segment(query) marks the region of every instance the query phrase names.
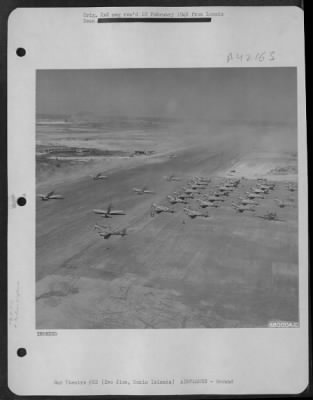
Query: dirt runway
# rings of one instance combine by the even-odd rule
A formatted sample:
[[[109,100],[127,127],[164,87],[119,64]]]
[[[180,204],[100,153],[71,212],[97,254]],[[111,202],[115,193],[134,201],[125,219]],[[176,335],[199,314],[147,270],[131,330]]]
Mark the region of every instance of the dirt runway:
[[[54,273],[65,265],[89,250],[91,267],[93,263],[93,251],[97,248],[103,248],[103,243],[96,238],[93,229],[95,221],[106,222],[92,213],[92,209],[105,209],[111,201],[115,208],[126,210],[127,215],[114,217],[109,222],[118,227],[130,226],[133,221],[140,222],[141,217],[145,218],[150,211],[151,202],[158,202],[163,199],[176,188],[181,187],[186,180],[194,174],[204,171],[211,173],[234,162],[238,155],[238,151],[218,152],[211,153],[204,149],[194,149],[184,152],[175,158],[162,163],[148,164],[128,170],[122,170],[111,174],[107,180],[94,181],[90,178],[80,180],[67,185],[59,185],[57,191],[64,195],[64,200],[44,202],[37,200],[37,223],[36,227],[37,237],[36,247],[37,251],[37,280],[48,274]],[[152,196],[142,196],[134,193],[131,188],[147,186],[157,193]],[[172,173],[183,178],[181,182],[168,182],[163,177]]]
[[[267,326],[270,320],[298,321],[297,296],[297,229],[297,209],[284,211],[282,215],[288,219],[288,224],[275,223],[244,215],[238,216],[231,207],[231,200],[222,208],[209,210],[210,218],[191,220],[184,214],[182,205],[175,205],[175,214],[161,214],[153,218],[149,215],[152,202],[166,204],[166,196],[181,188],[194,175],[214,176],[221,172],[229,169],[247,155],[235,137],[210,151],[209,147],[193,147],[179,153],[173,158],[111,173],[106,180],[95,181],[90,178],[84,178],[68,184],[58,185],[56,191],[64,195],[64,200],[38,201],[36,230],[37,328],[65,329],[76,328],[151,328],[244,327]],[[104,241],[94,229],[95,223],[108,223],[114,228],[129,228],[126,238],[114,237]],[[91,212],[96,208],[104,209],[111,201],[114,208],[125,210],[127,215],[104,219]],[[273,272],[282,268],[286,277],[281,290],[273,278]],[[157,193],[151,195],[137,195],[131,188],[145,186]],[[273,196],[285,195],[284,186],[279,186],[274,195],[265,201],[265,206],[274,206]],[[168,182],[163,176],[172,174],[182,177],[182,182]],[[250,181],[240,189],[243,193],[254,183]]]

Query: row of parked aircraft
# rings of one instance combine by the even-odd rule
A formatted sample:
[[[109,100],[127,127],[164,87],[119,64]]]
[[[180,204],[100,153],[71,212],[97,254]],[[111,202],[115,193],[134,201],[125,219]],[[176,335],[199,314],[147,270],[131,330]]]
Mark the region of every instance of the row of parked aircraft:
[[[167,195],[167,200],[171,205],[182,204],[184,205],[183,209],[186,215],[193,219],[197,217],[202,217],[206,218],[209,217],[208,212],[191,208],[186,206],[189,203],[190,199],[194,199],[195,195],[201,194],[202,190],[207,187],[211,180],[206,177],[194,177],[191,181],[187,183],[187,186],[183,186],[181,191],[175,192],[171,195]],[[151,216],[165,212],[166,213],[174,213],[175,211],[173,208],[162,205],[158,205],[155,203],[153,203],[150,212]],[[164,178],[169,181],[179,181],[183,179],[170,174],[170,176],[165,176]]]
[[[256,208],[263,199],[271,192],[275,189],[276,185],[277,184],[269,182],[265,179],[258,179],[258,184],[248,192],[246,192],[246,198],[239,197],[239,204],[232,203],[233,206],[237,211],[242,213],[246,211],[251,212],[255,212]],[[277,203],[278,207],[282,208],[289,207],[295,207],[294,199],[290,199],[290,201],[283,201],[279,199],[272,199]],[[282,221],[277,217],[277,212],[273,211],[268,211],[265,215],[261,216],[257,215],[257,217],[269,220]],[[297,190],[295,185],[291,188]]]
[[[187,183],[187,186],[183,186],[180,192],[175,192],[167,197],[168,202],[172,205],[181,204],[185,205],[184,212],[191,218],[202,217],[206,218],[209,217],[208,212],[202,212],[201,209],[206,209],[210,207],[216,208],[220,207],[230,194],[235,191],[242,179],[228,178],[222,183],[215,186],[213,193],[203,193],[203,189],[207,187],[210,180],[201,178],[194,178],[191,182]],[[275,189],[276,184],[267,180],[262,178],[257,180],[255,187],[252,187],[249,191],[245,192],[246,197],[239,197],[239,202],[234,202],[230,203],[237,213],[254,212],[262,199],[264,199],[269,193]],[[162,205],[153,204],[151,208],[151,216],[162,212],[175,213],[172,208]],[[295,206],[293,198],[288,201],[283,201],[279,199],[273,199],[280,208]],[[257,217],[269,220],[279,220],[275,211],[270,211],[263,215]],[[189,199],[196,199],[200,210],[189,207],[185,207],[189,203]],[[287,187],[289,191],[296,191],[296,184],[288,182]]]
[[[174,192],[166,198],[170,206],[153,202],[150,209],[150,214],[153,218],[156,214],[165,213],[175,213],[175,209],[171,206],[178,204],[182,204],[184,213],[192,219],[199,217],[208,218],[209,214],[206,209],[210,207],[215,208],[220,207],[230,194],[235,191],[240,184],[242,180],[238,178],[229,178],[219,184],[215,185],[209,193],[203,193],[204,189],[208,188],[211,179],[207,177],[194,177],[188,182],[178,191]],[[265,179],[259,179],[255,186],[245,193],[246,197],[239,197],[238,202],[232,202],[231,205],[238,213],[255,212],[255,207],[259,205],[260,200],[265,198],[265,196],[275,189],[275,183],[269,182]],[[112,229],[111,226],[104,226],[96,223],[95,228],[100,236],[104,239],[108,239],[114,235],[123,237],[127,235],[127,229]],[[126,215],[126,211],[119,209],[113,209],[110,203],[106,209],[93,209],[93,212],[103,218],[111,218],[117,215]],[[51,191],[46,194],[37,195],[44,201],[55,199],[65,199],[62,195],[54,193],[56,191]],[[152,195],[156,193],[145,186],[141,188],[135,187],[131,190],[138,195]],[[287,202],[279,199],[274,199],[280,208],[295,205],[292,201]],[[270,212],[259,217],[270,220],[278,220],[276,212]],[[163,176],[167,181],[172,182],[181,181],[183,178],[173,175]],[[100,180],[107,179],[106,175],[99,173],[91,177],[95,180]],[[292,191],[296,191],[296,185],[292,183],[287,183],[288,190]],[[195,200],[199,208],[192,208],[189,204],[191,200]]]

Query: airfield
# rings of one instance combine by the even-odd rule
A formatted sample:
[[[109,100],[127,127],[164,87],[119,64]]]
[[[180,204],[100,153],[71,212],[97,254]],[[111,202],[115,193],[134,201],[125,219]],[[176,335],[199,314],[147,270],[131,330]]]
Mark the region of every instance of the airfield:
[[[105,135],[83,136],[76,135],[75,147],[105,150],[108,142],[111,150],[120,152],[112,155],[100,154],[96,160],[89,155],[88,161],[59,167],[37,171],[37,193],[45,193],[53,189],[65,198],[46,201],[36,200],[36,328],[41,329],[126,329],[221,328],[268,327],[271,321],[298,322],[298,204],[296,134],[294,128],[275,126],[269,127],[246,125],[212,126],[212,134],[208,134],[202,127],[190,133],[189,126],[180,131],[179,127],[174,127],[171,134],[155,135],[152,129],[149,135],[125,135],[119,134],[116,142]],[[274,184],[273,189],[258,199],[253,211],[247,210],[239,211],[235,207],[254,189],[267,182]],[[168,197],[181,193],[194,182],[195,177],[203,177],[210,181],[184,203],[171,204]],[[238,184],[224,196],[218,207],[201,208],[197,199],[204,199],[217,191],[219,187],[238,180]],[[63,140],[51,127],[49,133],[40,135],[40,146],[61,145],[65,147],[73,146],[74,139]],[[110,231],[126,228],[127,236],[114,236],[104,239],[95,228],[95,224],[106,225]],[[111,202],[112,207],[125,211],[125,215],[115,215],[108,219],[93,213],[94,209],[106,209]],[[151,215],[152,203],[172,209],[172,213],[162,212]],[[206,213],[192,218],[184,208]],[[138,194],[132,188],[146,188],[154,193]],[[104,173],[107,179],[92,179],[98,172]],[[275,219],[265,219],[269,213],[275,215]],[[180,180],[165,179],[172,175]],[[145,151],[134,155],[137,148]],[[84,157],[79,153],[76,158]]]

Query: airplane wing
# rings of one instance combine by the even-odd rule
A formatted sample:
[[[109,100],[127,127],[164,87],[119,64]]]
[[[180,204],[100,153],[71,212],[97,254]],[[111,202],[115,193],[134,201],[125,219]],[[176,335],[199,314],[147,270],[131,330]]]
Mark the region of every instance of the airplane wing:
[[[128,229],[124,228],[122,229],[116,229],[112,232],[114,233],[118,233],[122,235],[126,234],[127,230]]]
[[[150,213],[151,217],[154,217],[155,213],[155,206],[153,203],[150,208]]]
[[[111,233],[102,232],[98,234],[105,239],[108,239],[111,235]]]
[[[98,224],[95,224],[94,230],[95,229],[102,230],[101,234],[102,233],[104,233],[104,230],[109,229],[110,229],[112,228],[108,225],[106,226]]]
[[[96,214],[107,214],[107,212],[108,211],[99,209],[95,209],[92,211]]]
[[[54,191],[51,191],[47,193],[46,197],[51,197],[54,193]]]
[[[112,205],[111,202],[108,206],[107,210],[107,214],[110,214],[111,212]]]

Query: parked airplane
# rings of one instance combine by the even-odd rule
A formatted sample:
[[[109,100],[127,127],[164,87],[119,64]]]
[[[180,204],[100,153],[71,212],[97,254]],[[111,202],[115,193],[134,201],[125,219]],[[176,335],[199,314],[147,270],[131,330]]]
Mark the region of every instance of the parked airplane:
[[[105,175],[100,174],[102,173],[97,173],[97,174],[93,176],[94,175],[89,175],[95,180],[101,180],[106,179],[109,177]]]
[[[199,184],[191,183],[187,184],[191,187],[191,189],[197,190],[195,189],[201,190],[199,189],[204,189],[204,186]]]
[[[40,197],[42,201],[46,201],[54,199],[64,199],[64,197],[62,195],[54,194],[56,192],[52,191],[51,191],[46,194],[38,194],[38,197]]]
[[[185,199],[189,198],[192,199],[194,198],[193,194],[181,193],[174,192],[173,195],[174,193],[175,197],[179,198],[184,200]]]
[[[144,187],[142,188],[133,188],[132,190],[139,195],[148,194],[153,194],[156,192],[146,189],[148,188]]]
[[[223,197],[218,195],[219,194],[214,193],[214,195],[204,195],[204,196],[208,201],[215,202],[221,202],[219,201],[223,202],[224,200],[224,198]]]
[[[254,193],[246,192],[248,198],[251,199],[259,198],[264,199],[264,196],[263,195]]]
[[[183,204],[187,204],[187,201],[178,197],[174,197],[170,195],[167,196],[169,202],[172,204],[183,203]]]
[[[193,178],[199,182],[208,183],[212,182],[211,181],[211,179],[206,177],[200,177],[197,176]]]
[[[244,205],[258,205],[258,202],[255,201],[250,199],[245,199],[241,197],[238,198],[241,200],[241,204]]]
[[[194,185],[198,187],[204,187],[208,186],[209,182],[205,181],[197,180],[198,179],[194,179],[188,184],[190,185]]]
[[[241,180],[242,179],[238,179],[234,180],[231,180],[226,183],[233,185],[235,187],[237,187],[239,184]]]
[[[216,191],[212,194],[214,195],[212,196],[219,197],[221,201],[224,201],[224,196],[228,195],[223,192],[220,192]],[[206,194],[205,196],[207,196]]]
[[[218,186],[218,188],[220,191],[229,192],[233,190],[233,187],[230,187],[226,186],[226,184],[222,186]]]
[[[288,207],[288,206],[291,207],[295,207],[294,203],[290,202],[285,202],[281,200],[277,199],[274,199],[275,202],[277,202],[279,207],[281,208]]]
[[[185,213],[191,218],[193,219],[197,217],[205,217],[205,218],[209,217],[209,214],[207,212],[203,212],[194,210],[188,208],[184,208]]]
[[[217,202],[207,201],[201,199],[197,199],[198,203],[199,201],[199,205],[201,208],[212,207],[216,207],[216,208],[220,206],[221,205]]]
[[[179,181],[182,179],[178,177],[177,177],[172,174],[173,175],[165,176],[164,175],[164,179],[166,179],[168,181]]]
[[[219,197],[224,196],[229,196],[230,192],[231,191],[219,191],[219,189],[217,189],[214,193],[215,196],[221,196]]]
[[[295,184],[291,183],[290,182],[287,186],[287,189],[292,192],[295,192],[297,189]]]
[[[115,230],[109,230],[99,231],[98,234],[104,239],[108,239],[112,236],[119,236],[123,237],[127,235],[127,229],[125,228],[121,229]]]
[[[269,193],[269,189],[253,188],[251,189],[253,193],[258,194],[267,194]]]
[[[169,207],[158,205],[154,203],[151,206],[150,210],[150,214],[152,217],[156,214],[158,214],[164,212],[172,213],[176,212],[174,210],[169,208]]]
[[[197,189],[193,189],[185,187],[183,187],[184,192],[187,194],[199,194],[201,193],[198,188],[198,191]]]
[[[96,214],[102,214],[100,215],[104,218],[110,218],[115,215],[125,215],[126,213],[122,210],[112,210],[112,206],[110,203],[107,208],[107,210],[95,209],[92,211]]]
[[[245,211],[255,211],[255,208],[252,207],[248,205],[238,205],[234,203],[232,203],[233,208],[238,212],[243,213]]]
[[[277,213],[275,212],[269,212],[267,213],[266,214],[262,216],[258,216],[256,217],[261,218],[266,220],[275,221],[284,221],[278,218],[277,217]]]
[[[262,190],[273,190],[275,188],[275,184],[263,184],[257,183],[256,186]]]

